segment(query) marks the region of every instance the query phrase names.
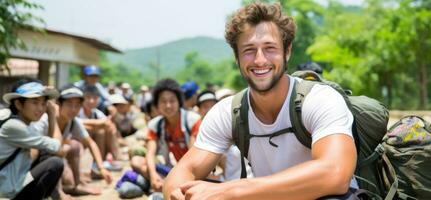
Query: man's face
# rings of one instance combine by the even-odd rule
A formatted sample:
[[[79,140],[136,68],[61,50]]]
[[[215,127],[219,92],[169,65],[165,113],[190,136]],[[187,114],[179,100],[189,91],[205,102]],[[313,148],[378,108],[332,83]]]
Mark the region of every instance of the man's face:
[[[238,62],[242,76],[243,76],[253,90],[264,93],[270,90],[278,81],[284,73],[285,63],[285,58],[281,36],[277,27],[273,22],[262,22],[255,26],[252,26],[248,24],[245,24],[243,33],[239,36],[237,45],[238,47]]]
[[[99,80],[99,76],[95,75],[92,75],[88,76],[84,76],[84,80],[87,85],[95,85]]]
[[[84,96],[84,98],[83,107],[87,109],[93,109],[97,107],[99,103],[99,96],[95,95],[88,95]]]
[[[16,100],[15,103],[17,104],[15,104],[21,116],[25,122],[27,122],[38,121],[42,115],[43,115],[46,110],[47,106],[47,102],[46,97],[38,97],[36,98],[29,98],[24,101],[24,103],[22,103]]]
[[[129,112],[130,108],[130,104],[115,104],[115,106],[117,109],[118,113],[123,114],[127,114],[125,113]]]
[[[172,117],[176,115],[179,111],[180,105],[179,107],[179,102],[174,92],[168,91],[165,91],[161,92],[159,97],[158,100],[158,110],[162,116],[163,115],[165,117]]]
[[[82,100],[79,98],[71,98],[63,101],[63,102],[60,106],[60,115],[67,119],[67,120],[71,120],[78,115],[80,110],[82,106]]]

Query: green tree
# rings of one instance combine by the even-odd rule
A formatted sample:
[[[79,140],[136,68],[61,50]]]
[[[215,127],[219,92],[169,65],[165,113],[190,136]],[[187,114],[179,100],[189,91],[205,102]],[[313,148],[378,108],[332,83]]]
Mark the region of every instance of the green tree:
[[[41,31],[41,30],[33,25],[36,22],[43,22],[43,20],[33,15],[30,11],[34,9],[39,9],[43,8],[39,5],[25,0],[0,0],[0,70],[7,70],[9,74],[10,71],[6,64],[6,60],[10,57],[10,49],[15,48],[25,48],[25,44],[19,39],[18,34],[18,30],[23,29]]]
[[[352,12],[337,2],[331,2],[324,17],[324,26],[322,34],[316,38],[315,43],[309,47],[307,51],[314,60],[325,63],[332,69],[323,75],[327,78],[340,82],[345,86],[352,88],[356,94],[365,94],[379,98],[384,98],[391,108],[397,108],[410,109],[414,108],[427,109],[427,87],[430,83],[427,79],[430,73],[427,69],[430,65],[430,57],[425,55],[431,50],[430,40],[431,16],[428,4],[424,1],[368,0],[365,7],[358,11]]]

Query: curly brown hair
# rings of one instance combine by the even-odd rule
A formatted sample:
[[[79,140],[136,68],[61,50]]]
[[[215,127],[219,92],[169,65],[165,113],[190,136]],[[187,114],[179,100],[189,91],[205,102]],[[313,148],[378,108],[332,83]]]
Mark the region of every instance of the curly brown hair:
[[[295,32],[296,28],[295,24],[292,18],[282,13],[282,9],[279,3],[271,4],[255,3],[251,4],[238,10],[230,19],[227,23],[225,33],[225,38],[234,51],[236,58],[238,58],[237,47],[237,41],[239,36],[244,30],[244,25],[248,24],[254,26],[255,26],[262,22],[273,22],[277,26],[282,37],[284,52],[286,53],[295,36]]]

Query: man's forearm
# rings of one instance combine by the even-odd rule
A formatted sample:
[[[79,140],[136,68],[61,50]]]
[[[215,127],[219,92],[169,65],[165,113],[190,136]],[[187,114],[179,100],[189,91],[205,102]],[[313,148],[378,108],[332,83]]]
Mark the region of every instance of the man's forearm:
[[[54,138],[54,139],[58,139],[61,143],[62,140],[62,137],[61,132],[58,126],[57,121],[55,114],[56,113],[48,113],[48,136]]]
[[[89,148],[92,155],[96,163],[98,169],[101,170],[103,167],[103,163],[102,156],[98,147],[96,143],[92,140],[89,141],[85,143],[88,144],[88,148]]]
[[[241,200],[268,199],[274,200],[283,199],[316,199],[323,196],[341,194],[347,192],[350,181],[344,181],[347,180],[339,177],[343,176],[337,166],[328,162],[313,161],[309,161],[296,166],[295,166],[283,171],[269,176],[256,178],[246,179],[223,183],[223,187],[226,188],[226,192],[235,199]]]
[[[165,183],[163,189],[164,196],[170,199],[170,195],[174,190],[179,188],[181,184],[186,183],[186,182],[196,180],[195,177],[191,171],[181,166],[177,165],[177,166],[173,168],[166,178]],[[176,174],[174,176],[170,175],[172,174]]]

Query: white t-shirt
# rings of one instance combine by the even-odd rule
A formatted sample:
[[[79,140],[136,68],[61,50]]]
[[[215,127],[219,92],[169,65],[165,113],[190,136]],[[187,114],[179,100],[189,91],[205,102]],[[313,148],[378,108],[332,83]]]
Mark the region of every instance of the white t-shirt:
[[[240,179],[241,177],[241,158],[240,151],[236,145],[232,145],[225,154],[226,158],[225,167],[223,171],[223,177],[224,181],[228,181]],[[246,170],[247,178],[249,178],[253,177],[253,174],[251,169],[249,165],[247,163],[246,166]]]
[[[320,139],[328,135],[341,133],[346,134],[352,137],[352,130],[353,116],[349,110],[342,96],[336,91],[329,86],[321,85],[315,85],[307,96],[305,97],[302,109],[302,120],[305,127],[312,135],[312,142],[313,144]],[[258,138],[254,136],[250,141],[250,146],[248,156],[254,176],[258,177],[265,176],[276,173],[293,166],[311,160],[311,150],[301,144],[292,132],[272,138],[272,141],[279,146],[277,147],[270,145],[267,137]],[[216,104],[207,114],[203,121],[196,142],[193,144],[198,148],[216,153],[221,154],[227,151],[233,142],[232,138],[231,111],[231,104],[234,97],[228,97]],[[264,124],[256,117],[251,107],[248,114],[250,134],[258,135],[269,134],[291,126],[289,111],[289,104],[292,90],[294,83],[293,79],[289,75],[290,85],[288,95],[274,123],[272,124]]]
[[[105,119],[106,117],[106,116],[103,112],[96,108],[95,108],[91,110],[91,114],[90,116],[86,116],[86,114],[84,112],[84,108],[81,108],[79,113],[78,116],[81,119]]]
[[[75,118],[69,121],[62,132],[63,139],[70,139],[74,138],[80,140],[90,136],[89,135],[82,122],[78,117],[75,117]],[[39,121],[35,122],[32,122],[29,127],[30,131],[39,133],[39,134],[47,136],[48,134],[48,127],[49,125],[48,118],[47,114],[44,114]]]

